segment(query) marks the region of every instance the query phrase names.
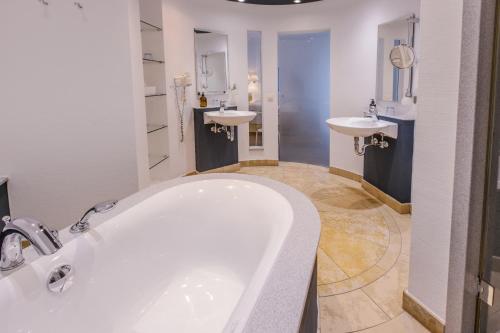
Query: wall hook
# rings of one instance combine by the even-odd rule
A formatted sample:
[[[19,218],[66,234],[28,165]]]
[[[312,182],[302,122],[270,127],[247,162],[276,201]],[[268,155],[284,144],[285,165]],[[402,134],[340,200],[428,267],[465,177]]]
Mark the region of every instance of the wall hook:
[[[40,3],[47,6],[48,4],[49,6],[49,2],[46,0],[39,0]]]
[[[74,2],[74,5],[78,7],[79,9],[83,9],[83,5],[79,2]]]

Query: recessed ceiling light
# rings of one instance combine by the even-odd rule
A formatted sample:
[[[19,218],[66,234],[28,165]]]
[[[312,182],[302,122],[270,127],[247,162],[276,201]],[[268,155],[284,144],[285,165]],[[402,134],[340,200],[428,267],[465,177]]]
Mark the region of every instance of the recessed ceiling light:
[[[228,1],[241,3],[244,4],[265,5],[294,5],[311,3],[323,1],[321,0],[228,0]]]

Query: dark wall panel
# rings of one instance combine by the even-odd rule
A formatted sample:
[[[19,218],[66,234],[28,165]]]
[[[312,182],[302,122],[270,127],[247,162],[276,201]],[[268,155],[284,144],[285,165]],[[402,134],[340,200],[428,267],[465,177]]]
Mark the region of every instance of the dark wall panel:
[[[0,231],[4,226],[3,222],[1,222],[1,218],[7,215],[10,215],[10,211],[8,195],[7,188],[7,182],[6,182],[0,185]],[[1,179],[0,182],[1,184]]]
[[[224,133],[215,134],[210,130],[213,124],[204,125],[204,118],[203,114],[206,112],[219,110],[219,108],[205,108],[201,109],[194,109],[195,142],[196,158],[196,167],[197,171],[201,172],[239,163],[238,152],[238,136],[237,127],[235,127],[235,139],[232,143]],[[226,109],[229,110],[236,110],[235,106]]]
[[[379,116],[379,118],[388,121],[398,123],[398,139],[385,138],[389,143],[389,148],[385,149],[381,149],[372,147],[368,147],[364,160],[364,179],[371,184],[402,203],[411,203],[411,190],[414,144],[414,129],[415,121],[411,120],[401,120]],[[366,142],[368,143],[370,139],[367,137]]]
[[[318,305],[317,282],[317,263],[316,261],[310,284],[307,298],[304,310],[300,329],[299,333],[318,333]]]

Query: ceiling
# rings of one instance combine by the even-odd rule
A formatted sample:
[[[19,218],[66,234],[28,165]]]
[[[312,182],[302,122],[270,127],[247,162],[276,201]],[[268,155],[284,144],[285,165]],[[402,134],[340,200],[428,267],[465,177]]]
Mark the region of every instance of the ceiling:
[[[248,4],[267,5],[297,5],[297,3],[294,3],[294,0],[246,0],[242,3]],[[321,1],[323,0],[301,0],[301,3],[307,3]],[[235,2],[239,2],[241,1],[235,0],[227,0],[230,1]]]

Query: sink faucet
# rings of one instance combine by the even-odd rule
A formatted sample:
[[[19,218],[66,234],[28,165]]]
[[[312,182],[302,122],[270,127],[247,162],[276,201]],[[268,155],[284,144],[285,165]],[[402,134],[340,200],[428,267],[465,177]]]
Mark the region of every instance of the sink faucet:
[[[74,234],[82,233],[86,231],[90,228],[89,220],[91,216],[97,213],[101,213],[102,214],[107,212],[114,208],[119,201],[113,200],[111,201],[107,201],[96,205],[87,211],[81,219],[75,224],[70,228],[70,232]]]
[[[371,118],[375,120],[378,120],[378,114],[376,111],[375,113],[369,112],[364,112],[365,119],[366,118]]]
[[[378,110],[375,108],[374,110],[366,111],[364,112],[364,116],[368,118],[372,118],[376,120],[378,120]]]
[[[220,111],[222,114],[225,110],[226,106],[226,101],[224,100],[220,100]]]
[[[0,271],[7,271],[12,270],[22,265],[25,261],[21,242],[24,239],[28,240],[35,249],[39,255],[50,255],[56,253],[64,245],[59,241],[57,231],[52,231],[40,222],[33,219],[25,218],[16,219],[11,221],[11,217],[7,216],[2,219],[6,225],[0,233],[0,244],[1,248],[0,255]]]

